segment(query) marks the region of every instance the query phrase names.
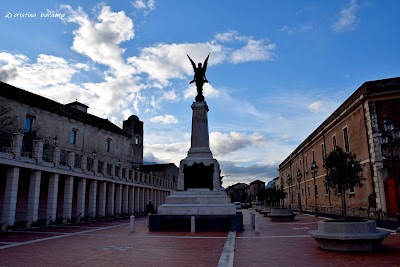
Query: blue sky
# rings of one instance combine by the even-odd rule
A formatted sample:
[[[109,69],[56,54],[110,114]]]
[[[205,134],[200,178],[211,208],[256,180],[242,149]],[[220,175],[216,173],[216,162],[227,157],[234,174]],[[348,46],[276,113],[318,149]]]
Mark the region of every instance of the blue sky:
[[[259,179],[267,182],[278,175],[277,170],[278,164],[365,81],[399,76],[400,2],[395,0],[261,1],[212,0],[200,1],[177,0],[165,1],[148,0],[136,1],[56,1],[52,0],[30,1],[15,0],[0,2],[0,80],[65,104],[77,100],[89,106],[89,112],[103,118],[108,118],[119,126],[132,114],[136,114],[145,124],[145,161],[172,162],[179,166],[179,161],[186,157],[190,144],[191,120],[191,105],[196,94],[195,85],[188,85],[194,74],[186,53],[196,62],[202,62],[211,51],[207,75],[210,84],[204,85],[204,95],[209,107],[209,125],[211,149],[215,158],[220,162],[225,186],[238,182],[249,182]]]

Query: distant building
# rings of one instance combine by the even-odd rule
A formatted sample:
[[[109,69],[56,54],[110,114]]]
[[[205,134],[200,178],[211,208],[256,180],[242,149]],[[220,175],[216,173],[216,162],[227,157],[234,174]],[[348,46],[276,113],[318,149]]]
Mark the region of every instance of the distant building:
[[[144,173],[151,174],[160,178],[176,183],[179,172],[179,168],[174,164],[172,163],[169,163],[165,164],[158,164],[146,165],[142,165],[139,167],[139,171]]]
[[[381,143],[379,135],[383,130],[384,121],[388,118],[400,124],[400,77],[381,80],[365,82],[347,99],[313,132],[279,165],[279,175],[280,181],[288,195],[285,200],[285,205],[309,211],[314,211],[316,204],[319,212],[337,214],[341,214],[341,198],[326,187],[324,181],[326,174],[323,164],[323,160],[328,153],[332,151],[335,146],[340,146],[343,150],[355,153],[363,168],[363,175],[366,179],[362,188],[355,188],[346,193],[346,201],[349,215],[378,217],[382,216],[395,217],[398,210],[396,199],[396,191],[400,193],[400,187],[395,188],[394,175],[400,176],[400,162],[399,158],[400,152],[398,144],[394,146],[393,169],[390,147]],[[315,178],[310,170],[313,160],[317,164],[318,168]],[[366,214],[371,209],[372,213]]]
[[[176,186],[174,182],[158,177],[137,171],[143,162],[143,123],[137,116],[133,115],[123,122],[123,130],[109,121],[87,113],[88,106],[76,101],[65,105],[4,83],[0,82],[0,223],[1,229],[20,227],[29,227],[34,224],[41,225],[62,222],[72,222],[86,219],[144,212],[145,205],[151,200],[157,206],[163,203],[165,198]]]
[[[249,188],[249,197],[251,201],[257,201],[258,199],[258,198],[257,194],[259,190],[264,190],[265,188],[265,182],[263,182],[259,180],[254,180],[256,181],[251,182]]]
[[[244,183],[237,183],[226,188],[226,191],[232,202],[240,202],[242,203],[249,202],[248,195],[249,197],[249,185]]]

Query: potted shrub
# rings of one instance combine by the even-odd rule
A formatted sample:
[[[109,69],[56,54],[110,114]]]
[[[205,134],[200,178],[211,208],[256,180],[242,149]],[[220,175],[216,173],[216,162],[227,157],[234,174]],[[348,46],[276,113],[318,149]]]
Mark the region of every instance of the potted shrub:
[[[355,220],[347,218],[346,199],[346,191],[355,187],[361,187],[365,179],[362,175],[363,170],[360,162],[356,160],[356,155],[343,151],[340,147],[336,147],[324,158],[324,167],[326,170],[325,182],[329,188],[333,190],[336,195],[340,195],[341,199],[342,213],[342,220],[336,220],[318,221],[318,230],[310,231],[311,236],[316,240],[319,247],[323,249],[342,251],[365,251],[378,249],[384,238],[388,236],[389,232],[376,229],[376,221],[368,220]]]

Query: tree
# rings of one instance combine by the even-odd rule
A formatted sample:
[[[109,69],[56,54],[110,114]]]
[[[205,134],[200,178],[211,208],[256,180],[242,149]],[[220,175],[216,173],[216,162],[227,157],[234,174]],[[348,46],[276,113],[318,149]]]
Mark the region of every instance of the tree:
[[[324,160],[324,166],[326,173],[325,182],[329,188],[333,189],[335,194],[341,196],[342,212],[342,217],[345,222],[347,218],[346,201],[345,195],[347,190],[363,186],[362,182],[366,179],[362,176],[363,169],[359,161],[356,160],[356,155],[349,152],[344,152],[341,148],[337,146],[328,154]]]

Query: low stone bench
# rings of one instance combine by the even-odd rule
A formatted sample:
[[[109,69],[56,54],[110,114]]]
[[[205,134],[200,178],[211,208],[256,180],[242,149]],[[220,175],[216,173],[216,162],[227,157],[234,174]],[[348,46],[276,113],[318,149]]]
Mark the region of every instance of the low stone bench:
[[[261,214],[265,216],[266,216],[271,213],[271,208],[269,207],[265,207],[264,210],[260,211]]]
[[[298,214],[293,212],[293,210],[287,209],[277,209],[273,208],[275,209],[271,209],[271,213],[270,213],[264,216],[271,218],[271,221],[283,221],[287,220],[289,221],[293,221],[294,219]]]
[[[319,247],[326,250],[343,251],[370,251],[378,249],[385,238],[391,234],[388,231],[382,230],[376,228],[376,222],[372,220],[357,222],[351,222],[331,221],[318,221],[318,230],[308,231],[316,241]]]

